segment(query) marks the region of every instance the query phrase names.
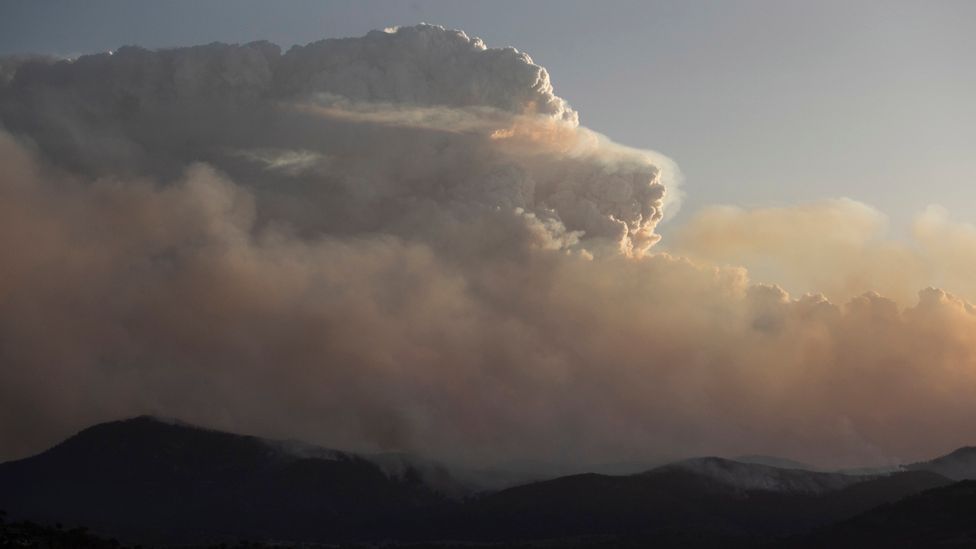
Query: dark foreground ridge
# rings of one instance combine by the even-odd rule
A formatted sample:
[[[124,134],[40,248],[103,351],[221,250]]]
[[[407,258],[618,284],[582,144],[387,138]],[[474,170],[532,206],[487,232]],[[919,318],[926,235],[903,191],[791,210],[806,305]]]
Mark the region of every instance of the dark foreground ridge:
[[[443,498],[409,475],[391,479],[378,466],[355,455],[325,451],[315,456],[292,452],[268,441],[142,417],[91,427],[39,456],[0,465],[0,506],[20,516],[41,521],[78,524],[125,539],[171,543],[233,539],[324,539],[341,542],[360,540],[369,531],[381,539],[395,534],[414,538],[418,519],[436,516],[450,507]]]
[[[875,547],[976,547],[976,481],[968,480],[922,492],[891,504],[886,504],[849,520],[827,527],[803,540],[803,547],[841,547],[846,548]]]
[[[240,543],[244,539],[276,544],[429,543],[476,545],[640,546],[651,542],[660,546],[801,545],[812,539],[864,540],[880,534],[874,530],[896,524],[920,539],[927,535],[926,524],[938,517],[950,522],[972,516],[974,482],[953,483],[950,479],[917,463],[900,472],[857,476],[710,458],[683,461],[634,475],[577,474],[491,492],[458,492],[457,485],[441,474],[436,481],[409,465],[394,471],[362,456],[316,447],[221,432],[146,417],[93,426],[36,457],[0,464],[0,508],[10,512],[3,535],[23,540],[32,531],[37,539],[59,540],[69,535],[90,537],[92,548],[110,538],[147,545]],[[941,523],[940,531],[969,535],[972,530]],[[74,528],[85,526],[100,538]],[[60,547],[56,541],[35,545]],[[956,476],[964,474],[954,460]]]

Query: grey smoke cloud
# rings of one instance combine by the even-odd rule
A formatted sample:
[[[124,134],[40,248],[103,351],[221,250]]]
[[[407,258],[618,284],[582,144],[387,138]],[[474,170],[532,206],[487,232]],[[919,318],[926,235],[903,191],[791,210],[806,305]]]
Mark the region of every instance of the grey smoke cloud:
[[[0,279],[0,459],[26,455],[89,423],[142,413],[155,413],[222,428],[312,441],[354,450],[405,450],[474,464],[517,458],[591,462],[702,454],[772,453],[830,464],[856,464],[922,456],[969,440],[976,353],[973,307],[941,290],[924,290],[913,308],[867,293],[842,306],[812,294],[795,300],[776,286],[752,285],[745,270],[653,252],[655,230],[679,175],[672,162],[657,153],[627,148],[579,125],[576,112],[554,93],[546,71],[515,49],[491,49],[462,33],[425,25],[296,47],[283,54],[270,43],[207,46],[154,52],[131,47],[71,61],[19,60],[0,92]],[[712,249],[687,235],[687,249]]]
[[[663,214],[665,175],[676,176],[673,165],[658,166],[663,156],[618,146],[578,125],[576,113],[553,92],[547,72],[515,49],[487,49],[480,40],[434,26],[417,26],[342,40],[327,40],[291,49],[283,56],[275,45],[260,42],[237,46],[219,44],[156,52],[130,47],[67,62],[24,62],[4,90],[0,116],[11,131],[34,141],[47,161],[88,176],[129,175],[174,179],[192,162],[206,162],[226,172],[238,183],[254,191],[261,219],[288,222],[301,231],[348,232],[363,230],[402,230],[425,204],[466,217],[469,206],[520,208],[554,227],[594,239],[601,238],[638,255],[657,239],[652,230]],[[277,174],[261,173],[260,166]]]

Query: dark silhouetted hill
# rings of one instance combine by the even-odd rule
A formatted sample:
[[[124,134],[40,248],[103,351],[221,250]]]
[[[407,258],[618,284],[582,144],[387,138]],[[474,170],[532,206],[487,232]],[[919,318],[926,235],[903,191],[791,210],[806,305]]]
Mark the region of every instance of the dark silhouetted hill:
[[[651,541],[668,540],[677,544],[698,542],[723,544],[766,541],[848,518],[872,508],[948,482],[944,477],[928,472],[909,472],[864,479],[855,477],[842,481],[833,474],[760,467],[759,473],[744,464],[717,458],[706,458],[708,465],[702,468],[681,463],[630,476],[578,475],[507,489],[470,503],[468,530],[488,539],[536,539],[575,536],[614,536]]]
[[[258,438],[218,432],[145,417],[93,426],[36,457],[0,464],[0,506],[14,515],[42,521],[78,524],[127,539],[169,542],[251,538],[292,540],[325,539],[340,541],[412,536],[419,516],[427,520],[447,506],[445,499],[408,472],[401,478],[387,476],[377,465],[353,455],[324,451],[314,455],[292,453]]]
[[[962,447],[944,456],[929,461],[914,463],[904,467],[909,470],[921,470],[935,472],[953,480],[976,480],[976,447]]]
[[[976,481],[969,480],[925,491],[894,503],[882,506],[823,530],[795,545],[806,547],[919,547],[976,547]]]
[[[783,468],[711,457],[687,460],[631,475],[578,474],[474,495],[435,463],[392,453],[371,460],[359,456],[300,443],[275,441],[215,431],[146,417],[92,426],[46,452],[24,460],[0,464],[0,509],[7,509],[16,520],[29,519],[50,525],[60,521],[67,529],[82,525],[103,536],[134,542],[203,544],[246,539],[272,543],[307,541],[334,543],[376,543],[454,540],[460,542],[515,544],[522,542],[604,544],[611,546],[731,546],[773,542],[854,517],[871,509],[952,482],[935,472],[920,470],[864,476]]]

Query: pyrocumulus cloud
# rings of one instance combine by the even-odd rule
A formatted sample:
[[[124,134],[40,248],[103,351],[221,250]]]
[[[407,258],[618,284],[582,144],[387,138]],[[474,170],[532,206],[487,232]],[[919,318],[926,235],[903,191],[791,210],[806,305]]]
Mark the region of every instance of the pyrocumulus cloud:
[[[516,49],[492,49],[458,31],[423,25],[300,46],[283,53],[268,42],[150,51],[132,47],[70,61],[22,58],[0,64],[0,459],[27,455],[92,422],[151,412],[226,429],[304,439],[352,450],[406,450],[457,462],[488,463],[513,458],[590,462],[704,454],[771,453],[829,464],[861,464],[915,458],[973,441],[976,409],[976,315],[966,301],[925,285],[939,282],[968,295],[976,262],[958,254],[976,242],[976,231],[931,208],[919,218],[914,245],[886,241],[882,214],[850,200],[773,210],[708,209],[680,230],[664,252],[655,230],[681,176],[664,155],[623,146],[579,125],[577,112],[555,94],[546,71]],[[764,284],[753,284],[744,265],[758,271]],[[791,297],[775,283],[811,294]]]

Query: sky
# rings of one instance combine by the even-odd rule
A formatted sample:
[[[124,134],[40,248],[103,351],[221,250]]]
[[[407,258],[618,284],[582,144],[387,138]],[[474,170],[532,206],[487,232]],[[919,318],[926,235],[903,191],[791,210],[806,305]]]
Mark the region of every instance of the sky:
[[[411,453],[481,467],[517,460],[579,464],[656,461],[690,456],[768,454],[826,466],[888,465],[925,459],[976,441],[976,223],[971,219],[973,158],[972,3],[814,3],[433,3],[133,2],[0,2],[0,438],[0,460],[28,456],[93,423],[150,413],[230,431],[311,442],[350,451]]]
[[[976,5],[967,1],[878,1],[601,2],[329,1],[187,1],[95,0],[84,2],[2,0],[0,4],[0,53],[37,52],[64,55],[105,51],[130,43],[153,48],[266,39],[285,47],[326,38],[359,36],[372,29],[425,22],[461,29],[495,47],[516,46],[549,70],[558,93],[580,112],[582,123],[627,145],[657,150],[676,160],[685,176],[685,201],[678,220],[705,205],[775,206],[814,200],[847,197],[872,205],[891,218],[891,230],[900,235],[927,204],[944,205],[954,219],[971,222],[976,200],[976,76],[971,55],[976,49]]]

